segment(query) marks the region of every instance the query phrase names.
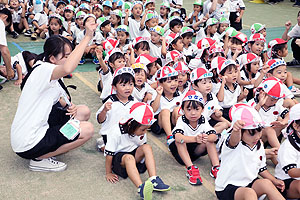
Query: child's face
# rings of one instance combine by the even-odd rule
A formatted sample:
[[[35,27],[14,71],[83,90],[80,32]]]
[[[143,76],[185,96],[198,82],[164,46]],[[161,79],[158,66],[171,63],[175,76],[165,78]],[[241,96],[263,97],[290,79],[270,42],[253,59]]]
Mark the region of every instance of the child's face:
[[[93,13],[96,17],[97,18],[101,17],[102,13],[102,10],[99,8],[94,8],[93,11]]]
[[[182,25],[178,25],[174,26],[171,30],[172,31],[175,33],[179,33],[181,31],[182,27]]]
[[[83,18],[77,18],[76,20],[76,24],[81,28],[83,28]]]
[[[230,27],[229,26],[229,24],[223,23],[222,22],[219,26],[219,32],[222,33],[226,30],[226,28]]]
[[[158,18],[153,18],[149,20],[146,22],[147,27],[151,28],[152,27],[156,27],[154,26],[158,25]]]
[[[278,56],[280,56],[282,58],[286,57],[288,54],[288,47],[286,43],[283,49],[278,51]]]
[[[58,0],[53,0],[53,5],[55,5],[56,6],[58,2]]]
[[[184,45],[188,46],[188,45],[192,43],[192,37],[191,36],[187,36],[185,37],[184,37],[182,41]]]
[[[178,87],[183,87],[183,85],[187,82],[188,78],[188,77],[187,73],[181,72],[179,72],[178,79]]]
[[[299,121],[297,124],[296,121],[294,121],[292,125],[293,127],[296,131],[298,135],[299,138],[300,136],[300,126]],[[298,120],[297,119],[297,121],[298,121]]]
[[[205,79],[201,79],[197,84],[198,85],[193,84],[193,88],[198,91],[204,96],[205,96],[209,93],[211,92],[212,87],[212,83],[211,78],[203,78]]]
[[[12,8],[16,8],[19,7],[19,1],[17,0],[11,0],[9,3],[9,4]]]
[[[237,49],[238,50],[242,50],[243,46],[239,44],[231,43],[233,42],[229,41],[229,47],[232,53],[235,53]]]
[[[264,28],[260,31],[258,32],[263,35],[265,38],[267,33],[266,31],[266,28]]]
[[[151,3],[148,3],[146,7],[146,9],[154,11],[155,9],[155,5],[152,1]]]
[[[134,131],[134,135],[139,136],[140,136],[144,135],[147,131],[148,127],[149,128],[151,127],[148,125],[143,125],[141,126]]]
[[[278,99],[274,98],[269,95],[266,95],[267,97],[266,101],[264,105],[267,107],[269,107],[273,106],[277,103]]]
[[[192,105],[188,106],[189,104],[189,103],[187,100],[184,104],[184,108],[183,110],[186,117],[190,122],[197,122],[201,116],[203,110],[201,106],[200,105],[196,107],[196,109],[191,106]]]
[[[110,14],[111,8],[107,6],[103,6],[103,15],[108,16]]]
[[[252,62],[251,65],[251,71],[250,69],[251,73],[256,74],[258,71],[260,66],[259,63],[261,62],[257,61],[256,62]]]
[[[73,11],[69,10],[65,10],[67,11],[64,11],[64,15],[67,20],[71,20],[72,19],[74,14]]]
[[[165,82],[161,83],[162,86],[165,93],[174,94],[176,92],[178,85],[178,78],[171,80],[171,78],[167,78],[167,80]]]
[[[226,72],[225,70],[224,76],[227,76],[226,81],[226,83],[236,83],[237,81],[238,74],[238,70],[236,66],[235,69],[233,66],[230,70],[227,66]]]
[[[142,54],[150,54],[150,50],[140,48],[137,50],[135,50],[135,52],[137,55],[138,56]]]
[[[54,18],[52,18],[49,23],[49,25],[50,29],[54,32],[58,32],[61,28],[62,26],[58,23],[58,19]]]
[[[74,6],[72,7],[77,7],[77,2],[73,0],[71,0],[70,3],[70,5]]]
[[[127,36],[125,32],[123,31],[118,31],[117,34],[117,39],[118,39],[120,43],[125,43],[127,38]]]
[[[113,63],[110,64],[111,66],[114,70],[114,71],[119,68],[121,67],[125,67],[126,63],[124,58],[118,58],[120,59],[116,59]]]
[[[91,13],[90,12],[89,10],[85,9],[80,9],[80,11],[82,11],[87,14]]]
[[[135,82],[136,86],[141,87],[147,79],[146,74],[144,70],[139,71],[141,72],[135,73]]]
[[[153,64],[151,68],[149,70],[149,75],[153,76],[153,74],[154,76],[157,71],[159,69],[157,64]]]
[[[160,15],[164,16],[167,15],[167,8],[163,7],[160,7]]]
[[[202,6],[196,5],[195,4],[193,10],[199,13],[202,9]]]
[[[255,146],[259,141],[262,135],[262,131],[258,132],[256,131],[254,135],[252,136],[249,132],[249,130],[245,130],[242,135],[242,141],[243,141],[251,147]]]
[[[108,33],[111,31],[111,24],[110,23],[106,25],[107,26],[101,27],[101,29],[102,31]]]
[[[124,83],[120,83],[120,82],[115,85],[117,86],[113,86],[113,89],[117,91],[117,95],[123,99],[126,99],[131,95],[134,88],[134,84],[133,81],[129,81],[131,82]]]
[[[91,5],[94,5],[98,3],[98,0],[91,0]]]
[[[255,41],[252,45],[249,43],[251,51],[252,52],[256,54],[256,55],[260,55],[264,47],[264,42],[260,41]]]
[[[286,65],[283,65],[276,67],[273,71],[272,75],[277,78],[281,80],[282,82],[286,82],[285,81],[287,77],[287,72]]]
[[[65,5],[63,4],[62,4],[57,8],[59,11],[59,15],[63,16],[64,10]]]
[[[208,26],[207,31],[207,32],[211,34],[215,34],[217,31],[217,24],[213,24],[215,25]]]
[[[135,5],[132,9],[132,11],[133,15],[137,16],[141,16],[141,15],[143,11],[142,5],[140,4]]]
[[[111,15],[110,17],[110,21],[112,25],[114,25],[118,24],[119,21],[116,15]]]
[[[178,51],[181,52],[183,51],[183,44],[182,39],[178,39],[176,43],[174,45],[173,43],[173,48]]]
[[[152,31],[150,32],[151,36],[151,39],[152,43],[156,44],[160,42],[160,35],[157,33]]]

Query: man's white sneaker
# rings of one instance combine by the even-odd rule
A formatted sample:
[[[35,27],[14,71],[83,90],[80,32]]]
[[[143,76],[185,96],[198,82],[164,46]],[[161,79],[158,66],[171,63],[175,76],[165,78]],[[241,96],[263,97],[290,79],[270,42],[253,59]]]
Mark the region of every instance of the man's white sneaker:
[[[57,161],[52,158],[46,158],[48,159],[36,160],[31,159],[29,165],[29,169],[32,171],[51,172],[57,172],[65,170],[67,166],[68,165],[62,162]]]

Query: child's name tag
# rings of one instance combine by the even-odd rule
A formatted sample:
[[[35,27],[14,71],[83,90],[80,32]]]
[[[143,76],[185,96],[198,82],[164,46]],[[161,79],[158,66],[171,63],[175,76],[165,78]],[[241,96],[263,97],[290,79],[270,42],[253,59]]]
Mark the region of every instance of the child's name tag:
[[[73,140],[80,132],[80,121],[75,119],[70,119],[67,123],[60,128],[60,132],[69,140]]]

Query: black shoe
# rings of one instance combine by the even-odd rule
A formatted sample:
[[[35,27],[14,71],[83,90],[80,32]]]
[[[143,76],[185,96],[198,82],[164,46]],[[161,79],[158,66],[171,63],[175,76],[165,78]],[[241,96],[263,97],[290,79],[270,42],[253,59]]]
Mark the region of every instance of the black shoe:
[[[24,33],[24,36],[29,37],[32,35],[32,31],[29,29],[30,30],[26,30]]]
[[[296,66],[300,65],[300,61],[295,59],[291,60],[293,61],[287,62],[287,66]]]
[[[293,7],[300,7],[300,5],[298,4],[293,4]]]
[[[4,87],[0,85],[0,90],[4,89],[2,88]]]
[[[19,35],[16,31],[12,31],[14,32],[11,32],[11,35],[13,39],[17,39]]]

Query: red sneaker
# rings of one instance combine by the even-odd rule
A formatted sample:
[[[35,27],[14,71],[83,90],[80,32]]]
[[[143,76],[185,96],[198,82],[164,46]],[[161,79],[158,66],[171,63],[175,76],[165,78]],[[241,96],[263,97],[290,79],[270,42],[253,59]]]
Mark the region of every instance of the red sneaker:
[[[187,170],[186,176],[188,177],[189,181],[190,184],[195,185],[202,185],[202,179],[201,179],[199,170],[197,166],[192,165],[191,168],[192,169]]]
[[[212,167],[210,173],[211,177],[213,178],[217,178],[217,174],[219,170],[220,166],[221,165],[217,165],[217,166]]]

